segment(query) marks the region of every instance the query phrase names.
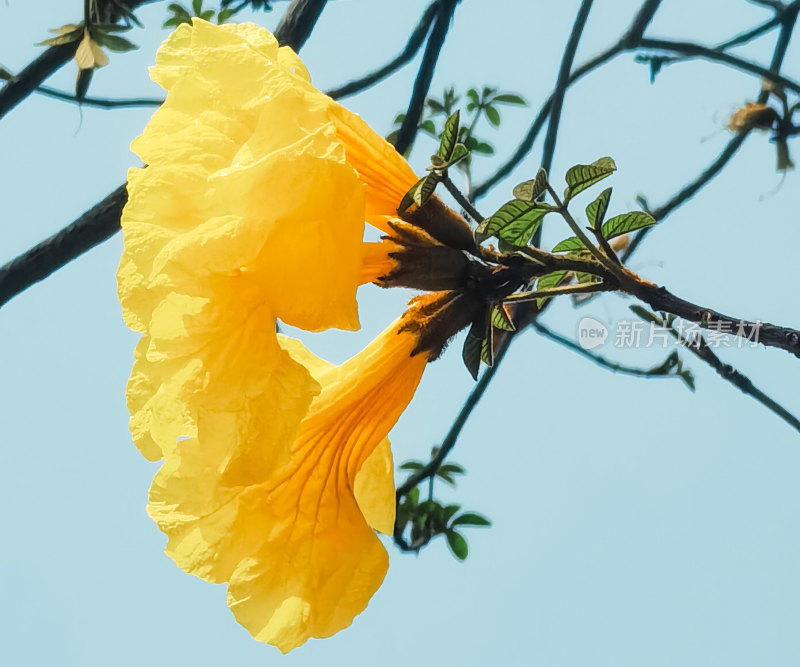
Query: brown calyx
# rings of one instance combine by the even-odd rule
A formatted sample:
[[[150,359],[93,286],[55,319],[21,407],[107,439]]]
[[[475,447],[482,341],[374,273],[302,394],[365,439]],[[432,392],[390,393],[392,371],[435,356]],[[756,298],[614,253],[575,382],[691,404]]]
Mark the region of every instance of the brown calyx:
[[[432,195],[421,207],[414,207],[400,214],[403,220],[410,223],[423,230],[442,244],[451,248],[466,251],[472,253],[478,249],[471,229],[467,221],[443,203],[436,195]]]

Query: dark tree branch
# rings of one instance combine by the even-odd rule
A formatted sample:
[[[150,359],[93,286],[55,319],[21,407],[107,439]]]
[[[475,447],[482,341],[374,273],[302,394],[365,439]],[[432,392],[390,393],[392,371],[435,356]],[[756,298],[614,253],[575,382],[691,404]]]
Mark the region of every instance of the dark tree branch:
[[[296,52],[300,50],[310,35],[325,6],[327,0],[293,0],[282,17],[275,31],[275,36],[280,44],[291,47]]]
[[[77,42],[50,47],[39,56],[16,76],[10,79],[0,91],[0,119],[37,89],[45,79],[73,58],[78,46]]]
[[[108,238],[118,231],[121,212],[127,200],[126,186],[122,185],[103,200],[83,214],[71,224],[17,258],[0,268],[0,308],[14,296],[33,284],[43,279],[72,260]]]
[[[699,337],[694,344],[690,344],[686,341],[681,341],[683,345],[699,358],[710,365],[723,379],[731,383],[745,394],[752,397],[800,433],[800,420],[773,399],[757,388],[750,379],[731,365],[723,363],[703,338]]]
[[[413,89],[412,94],[406,114],[398,133],[396,145],[397,151],[401,154],[405,154],[412,144],[416,135],[439,55],[442,48],[453,16],[457,5],[460,0],[439,0],[435,22],[427,43]]]
[[[382,80],[406,64],[414,57],[421,47],[429,30],[438,9],[440,3],[436,0],[428,6],[411,35],[403,51],[391,61],[382,67],[365,76],[350,82],[338,88],[327,91],[328,95],[334,99],[341,99],[358,93],[368,88]]]
[[[700,306],[676,296],[663,287],[643,280],[628,273],[620,289],[648,304],[653,311],[670,313],[709,330],[721,331],[762,344],[766,347],[773,347],[787,351],[800,358],[800,331],[793,329],[759,321],[755,322],[724,315],[712,309]]]
[[[643,48],[678,53],[691,58],[699,58],[722,63],[772,82],[800,94],[800,84],[776,73],[755,63],[719,50],[692,43],[661,39],[642,38],[639,46]]]

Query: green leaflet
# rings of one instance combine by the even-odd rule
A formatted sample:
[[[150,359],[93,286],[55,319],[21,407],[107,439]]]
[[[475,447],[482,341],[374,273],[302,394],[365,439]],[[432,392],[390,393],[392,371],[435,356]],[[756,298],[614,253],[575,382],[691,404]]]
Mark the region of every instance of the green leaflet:
[[[595,229],[602,224],[608,209],[612,188],[609,187],[600,193],[601,194],[586,207],[586,215],[591,227]]]
[[[654,225],[656,221],[652,216],[642,211],[633,211],[616,216],[610,219],[603,224],[601,232],[603,237],[607,239],[611,239],[633,231]]]
[[[603,157],[588,165],[575,165],[567,171],[566,177],[567,187],[564,192],[564,199],[568,201],[577,194],[610,175],[616,170],[616,166],[612,158],[608,157]]]

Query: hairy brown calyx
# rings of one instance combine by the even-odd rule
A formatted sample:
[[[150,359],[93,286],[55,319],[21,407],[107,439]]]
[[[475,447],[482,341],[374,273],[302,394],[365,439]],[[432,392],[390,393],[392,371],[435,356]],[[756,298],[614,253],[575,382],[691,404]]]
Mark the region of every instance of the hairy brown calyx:
[[[429,360],[437,359],[453,335],[484,317],[489,304],[499,301],[518,289],[530,279],[528,262],[497,263],[480,254],[466,222],[437,200],[432,209],[435,214],[441,206],[448,214],[446,220],[424,229],[416,224],[417,220],[429,221],[435,219],[430,213],[425,216],[417,215],[430,207],[431,200],[413,213],[414,221],[394,220],[389,223],[393,232],[383,238],[395,247],[388,255],[396,261],[394,268],[376,281],[381,287],[405,287],[429,292],[411,299],[400,330],[416,333],[419,340],[413,354],[427,353]],[[469,233],[471,248],[463,248],[466,244],[459,226],[447,227],[454,220],[460,221]],[[442,241],[440,237],[450,237],[457,246]],[[438,229],[439,237],[433,235],[431,228]]]

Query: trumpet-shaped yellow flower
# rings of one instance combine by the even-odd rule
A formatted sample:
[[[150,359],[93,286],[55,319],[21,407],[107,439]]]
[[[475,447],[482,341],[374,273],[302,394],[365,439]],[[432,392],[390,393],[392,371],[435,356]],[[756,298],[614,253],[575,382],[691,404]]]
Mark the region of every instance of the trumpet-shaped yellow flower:
[[[381,278],[395,269],[391,243],[370,244],[362,242],[365,220],[387,233],[401,197],[417,179],[403,159],[362,121],[313,87],[300,60],[266,31],[253,25],[216,26],[198,20],[179,27],[161,48],[151,75],[169,94],[133,147],[148,167],[129,172],[129,200],[122,217],[125,247],[117,278],[126,324],[142,334],[127,391],[133,439],[145,457],[164,462],[151,487],[149,512],[168,537],[167,553],[185,570],[211,582],[227,582],[229,604],[237,619],[257,638],[289,651],[311,637],[326,637],[349,625],[383,581],[388,557],[372,529],[390,533],[394,519],[392,464],[386,436],[414,393],[428,357],[419,353],[420,328],[399,320],[348,362],[336,367],[317,359],[298,342],[276,335],[276,320],[311,331],[358,328],[356,287]]]

